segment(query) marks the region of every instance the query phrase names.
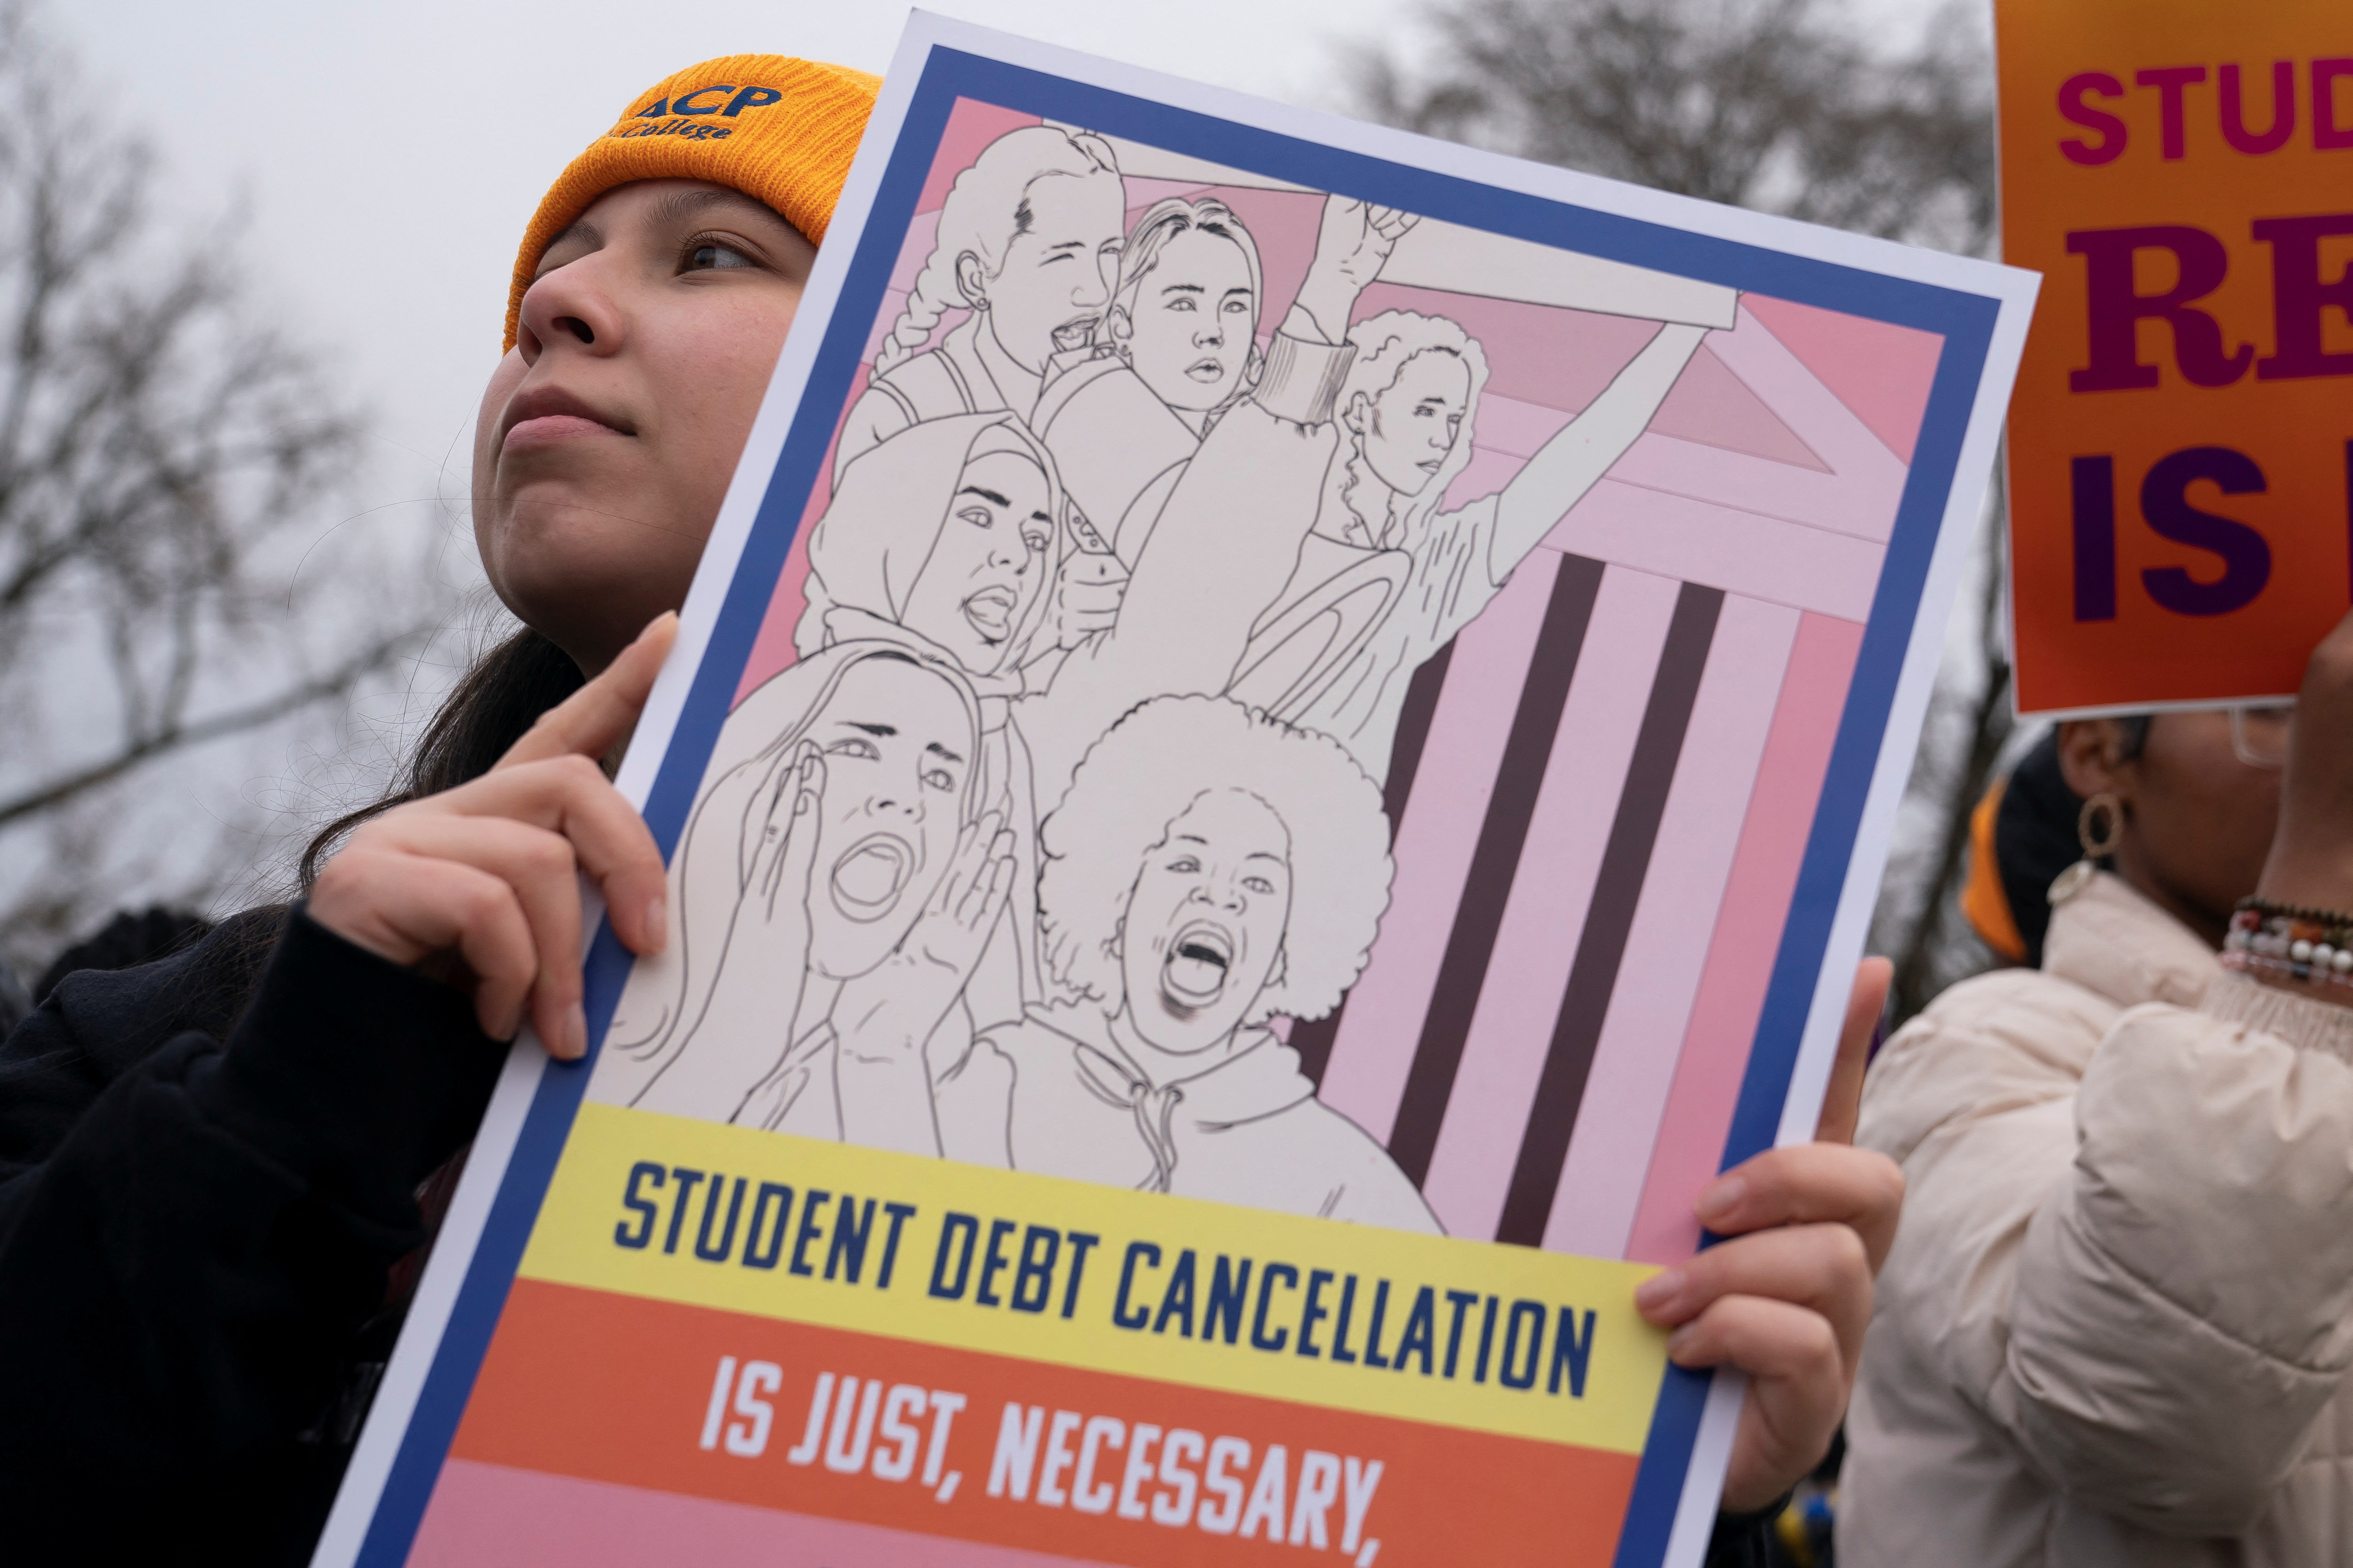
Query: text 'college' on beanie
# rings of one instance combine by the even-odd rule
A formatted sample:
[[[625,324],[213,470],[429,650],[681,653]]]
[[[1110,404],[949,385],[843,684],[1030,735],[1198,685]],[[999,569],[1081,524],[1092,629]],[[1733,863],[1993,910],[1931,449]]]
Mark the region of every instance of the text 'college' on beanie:
[[[773,55],[734,55],[702,62],[668,77],[635,98],[612,127],[571,163],[547,192],[528,226],[518,252],[505,319],[503,348],[514,347],[522,301],[548,245],[607,190],[630,182],[663,178],[699,179],[737,189],[773,208],[813,243],[821,243],[880,88],[879,77],[840,66]]]

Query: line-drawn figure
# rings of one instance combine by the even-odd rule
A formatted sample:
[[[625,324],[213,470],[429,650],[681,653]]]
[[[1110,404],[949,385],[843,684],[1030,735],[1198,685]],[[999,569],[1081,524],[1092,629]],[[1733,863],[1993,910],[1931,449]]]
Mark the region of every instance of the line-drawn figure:
[[[1036,649],[1014,656],[1019,686],[1008,691],[1012,724],[1027,754],[1036,816],[1050,811],[1084,752],[1124,712],[1155,695],[1223,692],[1245,660],[1252,629],[1297,571],[1300,544],[1314,523],[1337,442],[1332,404],[1352,351],[1326,321],[1342,321],[1409,219],[1338,198],[1328,204],[1315,264],[1249,399],[1231,405],[1198,442],[1122,361],[1099,356],[1085,363],[1097,388],[1124,387],[1175,427],[1189,451],[1146,528],[1122,531],[1121,546],[1136,552],[1115,612],[1071,635],[1072,616],[1049,617],[1055,658],[1050,666]],[[964,483],[951,468],[966,425],[987,417],[964,415],[909,426],[847,466],[835,500],[811,537],[809,604],[795,631],[803,652],[846,636],[883,635],[892,621],[953,658],[982,657],[970,625],[921,590],[937,531],[953,527]],[[986,683],[1006,673],[999,644],[966,673]],[[1059,455],[1047,459],[1050,489],[1059,470]],[[892,518],[877,521],[870,508],[887,503]]]
[[[591,1086],[596,1099],[649,1110],[936,1153],[927,1083],[897,1084],[893,1072],[924,1070],[924,1047],[951,1015],[1002,910],[1015,871],[1000,795],[977,763],[981,727],[978,698],[954,664],[891,641],[842,642],[784,670],[744,699],[723,725],[701,794],[670,867],[671,947],[634,969]],[[951,1029],[943,1039],[944,1068],[959,1063],[970,1035]]]
[[[1010,413],[954,415],[923,422],[892,437],[886,447],[846,468],[810,542],[806,609],[795,635],[804,657],[834,641],[867,634],[878,620],[910,632],[955,663],[982,692],[1008,698],[1023,690],[1020,674],[1047,605],[1043,586],[1058,571],[1065,544],[1060,525],[1063,497],[1052,458]]]
[[[1427,1232],[1440,1228],[1418,1192],[1374,1140],[1318,1100],[1293,1052],[1265,1026],[1279,1015],[1311,1020],[1329,1014],[1362,969],[1388,899],[1391,865],[1379,789],[1335,742],[1214,697],[1158,698],[1129,712],[1090,751],[1060,809],[1047,821],[1041,899],[1051,972],[1078,999],[985,1034],[966,1070],[937,1087],[940,1122],[966,1149],[1000,1138],[1003,1160],[1017,1169]]]
[[[1124,236],[1125,197],[1113,151],[1099,136],[1046,126],[1028,126],[996,139],[957,177],[941,210],[935,244],[893,329],[876,355],[870,385],[852,406],[841,431],[836,458],[837,479],[858,458],[912,424],[952,415],[1005,410],[1028,417],[1059,355],[1085,356],[1111,296]],[[973,312],[935,348],[924,347],[944,315],[959,308]]]
[[[1094,356],[1057,371],[1029,418],[1053,452],[1073,501],[1130,565],[1214,417],[1253,390],[1263,366],[1255,338],[1261,307],[1261,270],[1255,242],[1240,218],[1220,202],[1171,197],[1145,211],[1128,235],[1116,289]]]
[[[1016,1016],[1040,994],[1035,955],[1036,820],[1028,748],[1008,724],[1012,704],[1026,690],[1024,668],[1040,634],[1081,636],[1109,623],[1108,614],[1084,606],[1050,622],[1048,583],[1057,579],[1070,542],[1055,521],[1066,509],[1052,458],[1010,413],[950,416],[910,426],[849,468],[810,540],[805,609],[795,632],[804,659],[844,640],[887,638],[955,665],[979,698],[979,760],[998,795],[1018,805],[1008,813],[1017,867],[1007,924],[979,967],[970,1007],[982,1024]]]
[[[1533,456],[1501,490],[1451,510],[1440,511],[1447,489],[1467,463],[1486,363],[1481,345],[1451,320],[1390,310],[1356,324],[1349,334],[1358,352],[1339,395],[1339,418],[1346,433],[1342,460],[1333,466],[1311,546],[1303,552],[1301,573],[1274,615],[1311,599],[1377,551],[1400,551],[1411,564],[1405,589],[1341,672],[1303,704],[1252,683],[1238,684],[1235,694],[1341,740],[1376,779],[1386,779],[1399,710],[1413,672],[1487,606],[1525,557],[1641,436],[1705,335],[1705,328],[1668,322],[1590,404]]]
[[[1262,360],[1254,339],[1263,300],[1262,268],[1255,240],[1235,212],[1215,198],[1168,197],[1147,208],[1129,232],[1122,257],[1117,293],[1105,320],[1105,334],[1137,376],[1198,437],[1215,415],[1245,395],[1257,379]]]
[[[1255,479],[1230,497],[1238,510],[1206,517],[1198,505],[1172,505],[1181,484],[1198,494],[1230,479],[1250,438],[1226,426],[1272,412],[1308,426],[1327,421],[1355,348],[1345,342],[1346,320],[1414,218],[1335,195],[1325,199],[1313,261],[1297,297],[1262,356],[1255,347],[1260,267],[1247,227],[1221,203],[1171,198],[1147,209],[1132,235],[1103,353],[1062,373],[1048,387],[1033,417],[1076,505],[1095,516],[1134,573],[1182,571],[1189,539],[1222,568],[1216,583],[1194,579],[1211,605],[1248,609],[1229,637],[1192,641],[1191,681],[1125,691],[1109,714],[1157,691],[1221,691],[1245,684],[1260,705],[1298,705],[1338,675],[1402,586],[1411,564],[1404,553],[1325,548],[1306,533],[1314,520],[1274,502],[1303,480],[1322,493],[1329,463],[1322,450],[1300,444],[1251,451]],[[1133,580],[1118,625],[1132,629],[1140,618]],[[1197,324],[1209,302],[1231,321],[1215,328]],[[1311,586],[1277,609],[1275,601],[1303,577]]]

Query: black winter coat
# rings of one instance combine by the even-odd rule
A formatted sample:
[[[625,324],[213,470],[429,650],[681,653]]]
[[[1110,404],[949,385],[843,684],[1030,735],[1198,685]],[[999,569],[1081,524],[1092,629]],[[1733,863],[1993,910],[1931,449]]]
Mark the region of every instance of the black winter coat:
[[[189,952],[133,970],[72,974],[0,1047],[0,1514],[10,1563],[213,1562],[260,1564],[306,1562],[397,1327],[401,1305],[387,1300],[392,1267],[427,1238],[416,1190],[471,1136],[505,1051],[479,1032],[465,996],[351,945],[297,912],[259,911],[230,921]]]

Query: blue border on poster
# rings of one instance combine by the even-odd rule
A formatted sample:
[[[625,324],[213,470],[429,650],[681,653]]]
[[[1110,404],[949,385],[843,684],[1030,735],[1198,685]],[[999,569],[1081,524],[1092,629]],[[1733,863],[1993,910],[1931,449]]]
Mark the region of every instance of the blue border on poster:
[[[1880,747],[1999,309],[1993,299],[1570,205],[1309,142],[945,47],[929,54],[786,438],[645,808],[665,854],[674,844],[755,639],[955,100],[967,97],[1314,188],[1364,197],[1436,218],[1941,335],[1946,341],[1725,1151],[1725,1165],[1769,1146],[1778,1123]],[[362,1568],[391,1568],[405,1561],[484,1356],[587,1082],[587,1063],[546,1067],[357,1555]],[[1662,1560],[1709,1380],[1671,1368],[1662,1391],[1616,1559],[1617,1568],[1655,1568]],[[600,1042],[628,973],[628,955],[606,927],[589,955],[586,998],[591,1037]]]

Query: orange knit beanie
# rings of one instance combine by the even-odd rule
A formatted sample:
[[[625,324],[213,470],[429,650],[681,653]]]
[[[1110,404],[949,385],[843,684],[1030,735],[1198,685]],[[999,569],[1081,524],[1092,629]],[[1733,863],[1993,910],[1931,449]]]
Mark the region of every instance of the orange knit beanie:
[[[505,321],[504,348],[516,342],[521,300],[548,245],[608,189],[635,180],[695,178],[738,189],[772,207],[814,243],[821,242],[880,87],[880,78],[845,67],[778,56],[738,55],[709,60],[670,76],[635,98],[614,126],[572,162],[547,193],[527,228],[515,264]]]

